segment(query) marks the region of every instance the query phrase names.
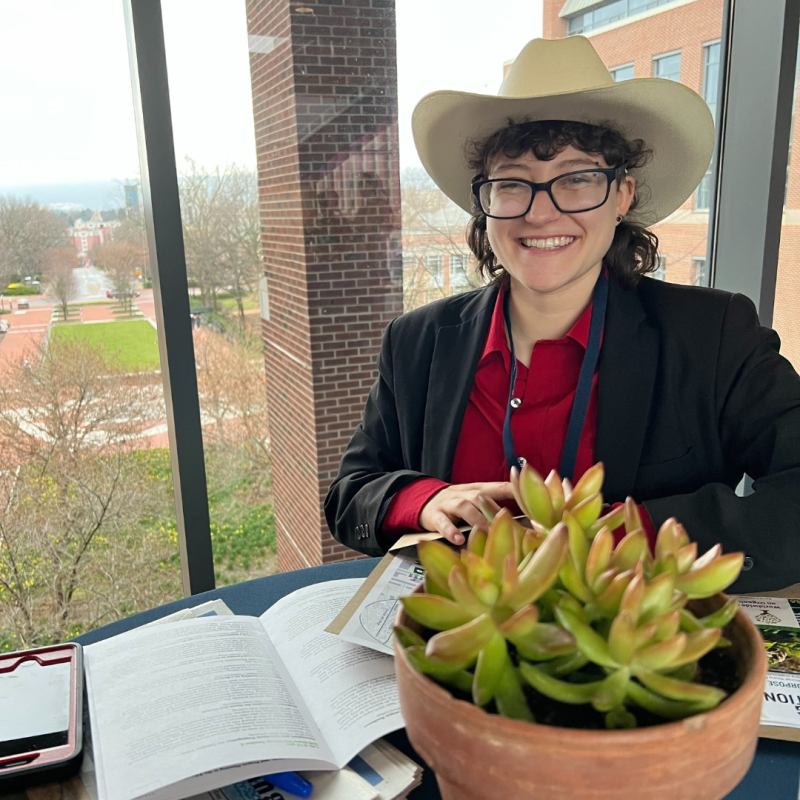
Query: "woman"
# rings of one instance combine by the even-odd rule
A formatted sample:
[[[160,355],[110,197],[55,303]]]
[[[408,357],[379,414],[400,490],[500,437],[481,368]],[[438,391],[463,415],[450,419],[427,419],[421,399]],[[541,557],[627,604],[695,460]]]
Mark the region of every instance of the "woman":
[[[544,476],[553,468],[576,480],[596,460],[605,464],[604,498],[611,504],[635,496],[652,531],[671,515],[681,520],[702,551],[716,543],[747,554],[736,592],[785,587],[800,579],[800,377],[779,352],[778,335],[760,326],[751,300],[717,290],[673,285],[642,276],[655,270],[657,238],[645,228],[674,212],[693,192],[708,167],[713,148],[713,122],[705,102],[685,86],[656,78],[615,83],[587,40],[578,36],[559,41],[535,40],[527,45],[510,69],[497,98],[441,91],[422,99],[413,116],[415,139],[423,164],[443,192],[472,214],[467,237],[489,287],[439,301],[399,317],[388,326],[378,361],[379,375],[324,505],[329,526],[337,540],[371,555],[381,555],[403,530],[436,530],[456,545],[464,542],[458,524],[486,525],[478,508],[479,493],[510,504],[509,470],[524,457]],[[739,498],[734,491],[745,472],[755,480],[753,495]]]

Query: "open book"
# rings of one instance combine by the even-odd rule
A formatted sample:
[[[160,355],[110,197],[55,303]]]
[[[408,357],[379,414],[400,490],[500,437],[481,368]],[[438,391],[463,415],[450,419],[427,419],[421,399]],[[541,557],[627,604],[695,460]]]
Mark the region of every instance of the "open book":
[[[99,800],[177,800],[257,776],[278,771],[341,769],[369,743],[402,726],[392,657],[346,642],[324,630],[361,584],[361,578],[310,585],[283,598],[259,618],[240,616],[212,616],[137,629],[85,648],[87,690]]]

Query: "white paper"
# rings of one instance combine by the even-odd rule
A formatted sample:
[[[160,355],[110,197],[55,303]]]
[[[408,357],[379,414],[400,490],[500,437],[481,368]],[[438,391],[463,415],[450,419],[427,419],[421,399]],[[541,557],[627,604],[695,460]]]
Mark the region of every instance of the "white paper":
[[[305,587],[282,599],[261,616],[261,621],[282,660],[292,675],[306,704],[333,752],[337,766],[342,767],[370,742],[404,726],[400,710],[393,658],[370,649],[349,643],[324,630],[352,597],[363,579],[346,579]]]
[[[744,596],[738,596],[739,605],[757,626],[770,626],[800,628],[797,618],[789,600],[784,598]]]
[[[399,604],[399,597],[410,594],[424,578],[424,569],[416,557],[405,555],[395,557],[376,583],[362,603],[345,625],[339,636],[347,641],[368,647],[393,656],[392,641],[393,622],[396,616]]]
[[[762,724],[778,725],[783,727],[800,728],[800,676],[796,677],[789,674],[769,672],[767,676],[761,720]]]
[[[0,741],[7,741],[34,736],[56,733],[69,729],[69,711],[71,663],[64,663],[42,666],[34,661],[24,661],[11,672],[0,674]]]
[[[155,791],[158,798],[178,798],[263,773],[263,761],[284,758],[273,771],[333,767],[331,753],[299,697],[297,690],[258,621],[251,617],[208,617],[131,631],[86,648],[87,679],[91,687],[89,702],[99,800],[130,800]],[[251,766],[212,775],[207,773],[242,764]]]

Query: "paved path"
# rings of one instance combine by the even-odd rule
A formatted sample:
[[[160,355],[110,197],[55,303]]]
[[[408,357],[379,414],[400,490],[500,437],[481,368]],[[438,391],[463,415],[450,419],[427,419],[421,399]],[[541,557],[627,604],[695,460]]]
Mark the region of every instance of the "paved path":
[[[101,321],[105,322],[114,320],[115,318],[113,314],[111,305],[86,305],[81,307],[81,312],[82,322],[97,322]]]
[[[37,308],[25,311],[15,311],[1,317],[10,323],[9,331],[0,339],[0,363],[6,360],[15,361],[25,357],[27,353],[34,352],[36,348],[43,340],[52,315],[52,306]]]

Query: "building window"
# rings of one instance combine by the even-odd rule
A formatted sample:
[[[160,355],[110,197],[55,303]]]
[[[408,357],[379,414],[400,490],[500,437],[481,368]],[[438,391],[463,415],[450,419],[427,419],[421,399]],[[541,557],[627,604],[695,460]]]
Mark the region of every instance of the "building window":
[[[718,41],[704,45],[704,54],[703,97],[712,113],[715,122],[716,124],[717,101],[719,81],[719,74],[721,43]]]
[[[674,0],[612,0],[596,5],[593,9],[570,15],[567,10],[568,36],[584,33],[600,27],[640,13],[673,1]]]
[[[660,254],[656,256],[657,269],[650,275],[654,278],[660,280],[665,280],[666,266],[666,256]]]
[[[612,78],[615,82],[620,82],[634,78],[634,65],[632,63],[613,68],[610,71]]]
[[[450,286],[453,291],[462,291],[470,287],[468,275],[468,256],[462,254],[450,255],[449,261],[450,273]]]
[[[442,288],[444,281],[444,259],[443,255],[425,255],[425,268],[430,277],[434,280],[438,287]]]
[[[680,82],[681,55],[680,51],[665,54],[653,57],[653,76],[656,77]]]
[[[692,257],[693,280],[692,281],[695,286],[707,286],[706,269],[706,257]]]
[[[695,210],[702,211],[708,211],[710,207],[710,201],[712,181],[712,171],[709,169],[704,176],[699,185],[696,191],[695,200]]]

